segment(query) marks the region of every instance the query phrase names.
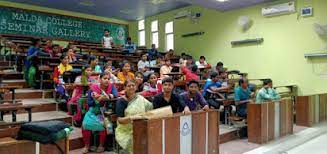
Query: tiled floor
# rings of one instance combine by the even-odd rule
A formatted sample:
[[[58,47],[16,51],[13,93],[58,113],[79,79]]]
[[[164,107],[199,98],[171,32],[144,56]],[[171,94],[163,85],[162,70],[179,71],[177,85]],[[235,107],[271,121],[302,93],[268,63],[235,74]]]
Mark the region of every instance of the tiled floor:
[[[325,122],[314,126],[295,133],[292,135],[287,136],[282,138],[278,140],[273,141],[261,146],[262,147],[257,148],[246,153],[247,154],[259,154],[263,153],[268,154],[285,154],[300,150],[299,148],[303,148],[303,146],[307,146],[310,150],[310,153],[309,151],[304,154],[314,154],[316,153],[323,154],[327,153],[326,140],[327,142],[327,135],[323,135],[327,133],[327,122]],[[325,151],[323,153],[319,152],[322,148],[325,148]],[[312,144],[312,143],[316,143],[317,148],[316,150]],[[300,151],[303,152],[305,151]],[[301,154],[303,153],[298,153]]]
[[[246,152],[248,152],[257,148],[258,148],[264,145],[261,145],[257,144],[248,142],[248,140],[246,139],[240,139],[232,141],[220,145],[219,150],[220,150],[220,154],[242,154]],[[298,133],[306,129],[308,127],[296,126],[295,124],[294,129],[294,134]]]

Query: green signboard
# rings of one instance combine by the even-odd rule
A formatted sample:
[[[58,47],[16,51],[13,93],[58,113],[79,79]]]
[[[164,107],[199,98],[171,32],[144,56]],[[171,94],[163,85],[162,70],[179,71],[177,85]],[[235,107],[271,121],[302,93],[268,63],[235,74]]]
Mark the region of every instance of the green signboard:
[[[109,29],[113,38],[115,44],[123,44],[128,34],[128,30],[127,25],[122,25],[104,22],[61,15],[50,14],[33,11],[18,9],[14,8],[0,7],[0,34],[7,34],[24,35],[38,37],[57,39],[76,41],[100,42],[104,34],[104,29]]]

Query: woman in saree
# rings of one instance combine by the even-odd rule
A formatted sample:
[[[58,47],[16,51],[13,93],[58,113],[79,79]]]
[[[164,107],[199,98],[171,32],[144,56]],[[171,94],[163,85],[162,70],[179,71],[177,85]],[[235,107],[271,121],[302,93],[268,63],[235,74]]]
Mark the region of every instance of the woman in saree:
[[[105,103],[107,102],[111,99],[118,96],[118,93],[114,85],[110,83],[110,75],[106,74],[101,74],[100,77],[100,83],[98,84],[92,84],[88,93],[88,105],[89,109],[85,116],[83,120],[82,127],[83,140],[85,145],[83,152],[86,153],[88,152],[90,148],[90,144],[91,136],[92,131],[96,131],[99,132],[99,140],[100,138],[99,146],[96,151],[97,152],[103,152],[104,150],[104,144],[106,136],[106,132],[104,124],[104,116],[103,111],[104,113]]]
[[[146,112],[153,109],[153,104],[143,97],[143,96],[136,94],[136,82],[133,80],[127,80],[124,84],[125,92],[125,96],[124,96],[117,101],[116,108],[116,113],[118,116],[118,125],[115,132],[116,140],[122,148],[130,154],[132,154],[133,144],[132,139],[133,141],[132,135],[133,137],[133,129],[131,121],[139,118],[138,114]]]
[[[79,99],[81,98],[83,93],[83,89],[82,76],[77,76],[74,83],[74,88],[71,99],[67,102],[67,106],[68,112],[69,115],[73,115],[73,121],[76,122],[81,122],[82,118],[82,106],[79,106],[83,104],[79,104],[78,106],[78,101],[84,101]],[[87,81],[87,85],[91,85],[99,82],[98,77],[99,76],[91,76],[92,74],[92,69],[91,67],[87,67],[82,74],[84,74]],[[74,105],[76,106],[75,110],[76,112],[74,115],[73,111],[74,113],[72,106]]]

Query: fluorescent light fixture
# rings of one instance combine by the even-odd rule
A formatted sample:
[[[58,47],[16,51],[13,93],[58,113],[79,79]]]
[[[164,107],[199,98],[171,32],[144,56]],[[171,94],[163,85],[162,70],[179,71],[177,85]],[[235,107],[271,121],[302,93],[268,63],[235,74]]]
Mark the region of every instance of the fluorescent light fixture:
[[[227,2],[229,0],[217,0],[215,1],[222,2]]]

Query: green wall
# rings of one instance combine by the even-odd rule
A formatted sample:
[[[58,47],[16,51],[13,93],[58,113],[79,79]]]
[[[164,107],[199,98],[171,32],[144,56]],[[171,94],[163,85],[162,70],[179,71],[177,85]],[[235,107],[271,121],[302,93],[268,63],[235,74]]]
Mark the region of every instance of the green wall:
[[[164,33],[164,23],[172,20],[175,13],[185,9],[197,12],[201,12],[202,16],[197,23],[193,23],[188,19],[174,20],[175,44],[175,51],[178,53],[185,52],[190,54],[197,58],[203,54],[212,65],[219,61],[223,61],[226,66],[231,70],[236,69],[244,72],[248,72],[251,79],[264,78],[272,78],[275,86],[295,84],[299,86],[299,95],[307,95],[327,92],[327,58],[323,58],[308,60],[304,58],[304,53],[310,53],[327,52],[321,49],[327,47],[327,40],[319,37],[313,30],[313,23],[318,22],[323,24],[327,24],[327,0],[309,0],[311,1],[296,0],[297,10],[304,6],[310,5],[314,7],[314,17],[301,18],[297,13],[267,18],[261,15],[261,8],[268,4],[264,4],[238,10],[224,12],[193,6],[172,11],[146,18],[146,43],[149,48],[150,44],[150,24],[152,20],[159,20],[159,28],[160,46],[159,48],[162,52],[165,46]],[[261,37],[265,39],[263,45],[253,45],[238,47],[231,47],[230,41]],[[248,31],[243,32],[238,28],[237,23],[238,17],[244,15],[249,16],[253,21],[252,27]],[[137,41],[137,22],[130,22],[130,33],[133,39]],[[181,37],[182,34],[199,31],[204,31],[205,35],[185,38]]]

